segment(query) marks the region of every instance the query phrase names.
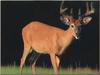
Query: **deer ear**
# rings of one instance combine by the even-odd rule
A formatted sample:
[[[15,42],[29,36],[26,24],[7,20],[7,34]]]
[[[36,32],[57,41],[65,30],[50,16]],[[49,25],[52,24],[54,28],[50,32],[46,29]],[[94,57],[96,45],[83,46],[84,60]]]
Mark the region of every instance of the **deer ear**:
[[[61,15],[60,20],[63,22],[67,25],[69,25],[69,21],[68,17],[62,17]]]
[[[83,19],[83,23],[86,24],[88,24],[92,19],[92,17],[84,17]]]
[[[69,17],[66,17],[65,20],[65,24],[68,25],[69,25],[70,21]]]

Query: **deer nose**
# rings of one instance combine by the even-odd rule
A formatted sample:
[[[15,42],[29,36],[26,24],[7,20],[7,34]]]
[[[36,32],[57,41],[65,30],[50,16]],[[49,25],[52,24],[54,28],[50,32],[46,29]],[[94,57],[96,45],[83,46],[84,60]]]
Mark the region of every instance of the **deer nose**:
[[[81,27],[78,27],[76,33],[76,34],[79,39],[80,35],[79,37],[81,31]]]

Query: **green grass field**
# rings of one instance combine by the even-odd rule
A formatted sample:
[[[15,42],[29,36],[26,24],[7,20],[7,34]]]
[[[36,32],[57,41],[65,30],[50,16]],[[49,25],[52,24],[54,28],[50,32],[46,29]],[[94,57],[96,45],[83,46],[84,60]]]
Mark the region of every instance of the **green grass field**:
[[[89,74],[93,74],[91,75],[98,74],[99,75],[100,73],[96,70],[95,70],[88,68],[79,68],[75,69],[71,68],[63,68],[65,69],[61,68],[59,70],[59,74],[81,74],[79,75],[86,74],[84,75]],[[19,67],[13,66],[2,66],[1,69],[1,74],[20,74],[20,72]],[[53,74],[53,69],[52,68],[48,68],[42,67],[44,68],[40,67],[36,67],[36,74],[44,74],[42,75],[47,74]],[[32,68],[28,67],[25,66],[23,70],[23,74],[32,74],[31,69]]]

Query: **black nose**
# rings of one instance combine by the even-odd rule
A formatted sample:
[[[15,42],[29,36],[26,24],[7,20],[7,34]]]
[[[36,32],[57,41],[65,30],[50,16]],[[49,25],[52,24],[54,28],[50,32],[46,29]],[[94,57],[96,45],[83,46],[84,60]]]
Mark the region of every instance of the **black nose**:
[[[78,27],[77,30],[76,34],[77,36],[78,38],[81,31],[81,27]]]
[[[78,31],[80,34],[81,31],[81,27],[78,27]]]

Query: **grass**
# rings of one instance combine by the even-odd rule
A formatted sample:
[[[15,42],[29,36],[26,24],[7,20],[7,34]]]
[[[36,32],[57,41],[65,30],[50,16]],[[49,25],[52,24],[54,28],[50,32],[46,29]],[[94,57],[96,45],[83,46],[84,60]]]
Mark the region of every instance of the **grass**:
[[[59,70],[59,74],[74,74],[76,75],[79,74],[81,75],[86,74],[84,75],[89,74],[93,74],[91,75],[98,74],[99,75],[100,73],[96,70],[91,69],[87,67],[85,68],[79,68],[75,69],[71,68],[63,68],[65,69],[61,68]],[[1,69],[1,74],[8,74],[6,75],[11,74],[20,74],[19,67],[15,66],[2,66]],[[44,74],[42,75],[47,74],[53,74],[53,69],[52,68],[48,68],[36,67],[36,74]],[[28,67],[25,66],[23,70],[23,73],[21,74],[32,74],[31,69],[32,68]]]

